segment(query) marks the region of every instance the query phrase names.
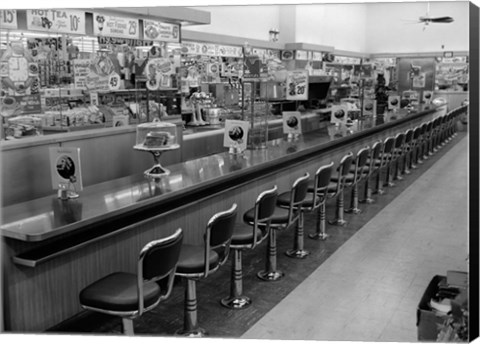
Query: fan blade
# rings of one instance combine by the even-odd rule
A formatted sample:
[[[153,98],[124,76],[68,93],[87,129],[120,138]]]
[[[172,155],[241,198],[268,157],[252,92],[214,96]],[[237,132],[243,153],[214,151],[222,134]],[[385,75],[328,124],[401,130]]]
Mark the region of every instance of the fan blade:
[[[450,23],[454,21],[455,20],[451,17],[447,16],[443,17],[430,18],[430,21],[436,23]]]
[[[421,17],[418,19],[422,22],[431,23],[429,22],[436,23],[449,23],[454,21],[453,17],[445,16],[443,17]]]

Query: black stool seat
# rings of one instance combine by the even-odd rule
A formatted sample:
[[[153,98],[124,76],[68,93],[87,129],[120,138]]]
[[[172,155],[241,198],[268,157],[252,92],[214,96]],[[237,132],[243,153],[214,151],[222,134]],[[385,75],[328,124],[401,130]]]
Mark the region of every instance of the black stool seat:
[[[253,235],[252,226],[241,223],[237,223],[235,227],[233,237],[232,235],[231,247],[239,245],[246,245],[252,243],[254,238]],[[264,235],[264,233],[259,228],[255,232],[256,237],[257,237],[256,241],[261,241]]]
[[[277,207],[275,210],[275,212],[270,219],[271,220],[271,224],[283,224],[289,220],[289,213],[288,209],[281,208]],[[254,221],[254,208],[252,208],[245,213],[243,217],[244,221],[249,223]]]
[[[290,205],[291,199],[290,201],[291,193],[289,192],[285,192],[281,194],[280,194],[277,199],[277,203],[278,205],[287,207]],[[313,193],[311,192],[307,194],[306,199],[302,202],[302,207],[311,208],[314,204]],[[318,196],[316,196],[315,201],[316,203],[320,202],[320,200]],[[312,187],[312,192],[313,190],[313,185]]]
[[[121,272],[117,272],[106,276],[90,285],[82,291],[79,296],[81,304],[89,307],[101,309],[106,309],[114,311],[133,311],[138,309],[138,293],[137,288],[138,282],[136,274]],[[161,294],[161,290],[158,284],[154,282],[148,282],[143,284],[144,302],[146,308],[157,302]]]
[[[186,273],[202,273],[205,269],[205,247],[203,246],[183,244],[182,248],[178,262],[177,267],[176,274]],[[219,255],[214,250],[210,250],[209,259],[209,269],[213,270],[216,268],[220,261]]]

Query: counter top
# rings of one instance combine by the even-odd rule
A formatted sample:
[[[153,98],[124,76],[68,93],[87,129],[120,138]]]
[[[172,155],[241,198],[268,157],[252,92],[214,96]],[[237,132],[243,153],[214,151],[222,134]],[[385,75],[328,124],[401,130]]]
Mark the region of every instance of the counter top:
[[[169,176],[154,181],[146,178],[141,171],[137,174],[84,188],[78,199],[65,201],[59,200],[56,194],[3,208],[1,231],[3,236],[23,241],[36,242],[50,239],[94,225],[99,227],[108,222],[110,228],[112,222],[118,222],[118,227],[125,227],[160,215],[172,209],[178,209],[210,193],[222,191],[249,180],[259,173],[273,172],[281,166],[291,164],[320,151],[350,142],[370,133],[383,130],[402,122],[434,112],[434,107],[425,107],[414,113],[408,113],[402,110],[395,114],[390,113],[358,122],[356,126],[349,129],[332,126],[302,135],[295,142],[289,142],[283,139],[269,141],[267,150],[246,150],[243,155],[232,155],[226,152],[167,166],[171,172]]]

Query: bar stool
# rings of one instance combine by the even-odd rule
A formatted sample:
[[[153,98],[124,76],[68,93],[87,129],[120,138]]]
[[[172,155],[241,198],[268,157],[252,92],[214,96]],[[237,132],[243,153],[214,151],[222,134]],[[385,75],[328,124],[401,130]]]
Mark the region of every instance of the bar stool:
[[[294,206],[295,210],[299,211],[299,216],[295,231],[293,248],[284,253],[289,257],[302,259],[309,255],[308,251],[304,249],[304,213],[312,211],[318,207],[320,203],[320,198],[316,192],[308,193],[310,183],[308,181],[306,189],[300,192],[306,192],[302,202]],[[291,204],[292,192],[285,192],[280,194],[277,201],[277,205],[283,208],[289,208]],[[317,174],[315,174],[314,185],[318,183]],[[300,199],[300,194],[297,198]]]
[[[371,204],[375,202],[372,197],[372,190],[370,184],[370,180],[371,176],[375,173],[380,173],[381,160],[380,156],[382,148],[382,141],[377,141],[373,143],[367,162],[368,170],[367,168],[368,173],[365,179],[364,195],[364,199],[359,201],[361,203]]]
[[[161,302],[169,297],[171,293],[177,264],[180,253],[183,237],[183,230],[179,229],[172,235],[158,240],[152,241],[143,247],[139,254],[136,274],[125,272],[114,272],[84,288],[79,295],[80,304],[82,308],[102,313],[118,316],[122,318],[122,330],[125,335],[134,335],[133,319],[138,318],[144,313],[153,309]]]
[[[349,213],[358,214],[362,211],[358,206],[359,201],[358,198],[358,183],[368,176],[368,169],[369,167],[367,163],[368,157],[371,149],[367,146],[358,151],[355,159],[355,163],[351,167],[349,173],[346,177],[346,181],[352,189],[351,198],[351,207],[344,212]]]
[[[236,309],[242,309],[248,307],[251,303],[251,299],[243,294],[242,265],[242,251],[245,249],[253,249],[265,239],[268,235],[270,224],[270,218],[274,213],[278,195],[277,186],[272,187],[274,188],[262,192],[258,196],[253,207],[244,213],[242,223],[237,223],[235,227],[230,246],[234,253],[231,276],[230,296],[221,300],[221,304],[227,308]]]
[[[400,132],[402,133],[398,133],[395,137],[395,142],[394,149],[392,153],[392,165],[394,162],[393,179],[394,180],[403,180],[403,178],[400,174],[399,163],[401,160],[404,153],[405,133]],[[388,186],[395,186],[394,182],[390,182]]]
[[[430,152],[431,141],[433,132],[433,128],[434,120],[428,122],[424,136],[424,147],[423,155],[422,159],[424,160],[428,159],[429,156],[432,155]]]
[[[438,126],[439,120],[442,118],[438,117],[432,121],[432,126],[429,133],[428,138],[427,154],[428,156],[432,156],[434,152],[433,148],[434,148],[435,137],[436,137]]]
[[[386,186],[388,186],[390,170],[390,166],[392,154],[392,151],[394,147],[395,141],[395,137],[387,137],[384,141],[382,148],[383,148],[380,157],[381,162],[379,166],[379,171],[377,175],[377,184],[375,193],[382,194],[385,192],[383,188],[382,182],[381,180],[382,170],[386,170]]]
[[[410,152],[410,161],[409,166],[410,170],[412,169],[416,169],[417,167],[418,160],[419,151],[418,153],[420,143],[421,141],[421,126],[417,126],[414,130],[413,133],[412,142]]]
[[[437,143],[440,135],[441,127],[443,120],[443,115],[439,117],[438,117],[433,120],[432,129],[430,140],[429,144],[430,144],[429,152],[428,152],[430,156],[434,154],[434,153],[438,151]]]
[[[183,244],[175,275],[182,277],[186,280],[184,310],[184,324],[183,329],[176,332],[178,334],[193,337],[203,337],[207,332],[198,325],[197,312],[196,281],[207,277],[214,272],[227,261],[237,213],[237,204],[234,203],[230,209],[214,214],[210,219],[207,224],[204,236],[204,245],[191,245]]]
[[[278,199],[281,199],[279,194],[274,214],[270,217],[269,241],[268,239],[266,266],[265,269],[257,273],[257,277],[265,281],[276,281],[280,279],[284,276],[283,272],[277,269],[277,260],[276,231],[281,230],[289,229],[292,225],[297,224],[297,236],[302,235],[303,237],[303,228],[298,228],[299,226],[303,226],[303,223],[299,224],[300,217],[302,216],[301,206],[307,195],[309,173],[306,173],[305,175],[295,180],[289,192],[290,195],[288,209],[280,205]],[[298,249],[302,251],[303,247]]]
[[[316,227],[316,232],[309,234],[309,238],[316,240],[325,240],[328,238],[328,234],[326,234],[326,200],[334,195],[335,192],[329,191],[329,187],[334,164],[334,162],[329,163],[329,164],[322,166],[316,171],[314,180],[313,184],[309,185],[308,192],[317,195],[317,204],[315,208],[313,208],[317,210]],[[309,198],[307,195],[307,199]]]
[[[346,183],[346,177],[349,173],[353,160],[353,154],[354,153],[350,152],[344,156],[343,156],[337,168],[337,176],[332,176],[331,180],[334,184],[333,186],[334,194],[331,198],[335,197],[337,198],[336,205],[336,216],[334,220],[329,220],[329,224],[341,226],[345,226],[348,222],[344,218],[344,191]]]
[[[421,126],[418,148],[416,158],[416,163],[421,164],[423,164],[425,147],[426,138],[426,134],[428,125],[428,122],[424,122]]]
[[[407,175],[411,173],[410,168],[412,160],[412,152],[414,145],[413,139],[414,129],[408,129],[405,133],[405,138],[403,146],[404,147],[403,152],[402,174],[407,174]]]

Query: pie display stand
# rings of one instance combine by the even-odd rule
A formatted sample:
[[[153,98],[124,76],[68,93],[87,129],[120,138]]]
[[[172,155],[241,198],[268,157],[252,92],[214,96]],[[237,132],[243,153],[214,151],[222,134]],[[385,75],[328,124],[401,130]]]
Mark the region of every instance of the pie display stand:
[[[158,147],[154,148],[146,147],[142,144],[138,144],[133,147],[134,149],[139,151],[150,152],[153,156],[155,164],[150,168],[143,173],[148,177],[153,179],[157,179],[170,174],[169,170],[161,166],[160,161],[160,157],[163,152],[168,151],[179,149],[180,145],[179,144],[175,144],[164,147]]]

